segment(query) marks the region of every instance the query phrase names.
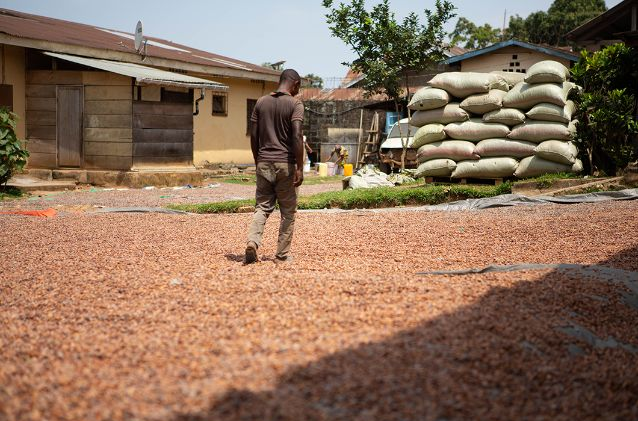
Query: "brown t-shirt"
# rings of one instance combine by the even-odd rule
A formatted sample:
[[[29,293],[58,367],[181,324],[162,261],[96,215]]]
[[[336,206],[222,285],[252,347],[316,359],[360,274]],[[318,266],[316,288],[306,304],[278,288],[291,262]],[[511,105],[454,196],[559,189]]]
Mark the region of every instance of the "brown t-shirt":
[[[298,140],[293,138],[292,131],[292,122],[296,120],[303,121],[304,109],[302,102],[283,92],[274,92],[260,98],[255,105],[250,121],[258,124],[258,135],[259,139],[258,156],[258,162],[282,162],[295,163],[294,142]]]

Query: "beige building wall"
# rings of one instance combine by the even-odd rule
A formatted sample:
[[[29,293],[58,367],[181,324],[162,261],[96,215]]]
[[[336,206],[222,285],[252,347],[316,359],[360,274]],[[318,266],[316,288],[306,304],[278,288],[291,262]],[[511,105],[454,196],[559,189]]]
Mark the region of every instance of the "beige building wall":
[[[277,88],[277,84],[272,82],[255,81],[233,78],[214,78],[214,80],[229,86],[227,105],[228,114],[224,116],[212,115],[212,102],[213,92],[207,90],[205,99],[199,103],[199,115],[194,117],[194,163],[197,167],[205,162],[216,163],[253,164],[253,159],[250,144],[250,138],[247,132],[247,99],[255,100]],[[200,92],[196,89],[195,98],[199,98]]]
[[[4,62],[0,65],[3,73],[0,76],[0,83],[13,85],[13,110],[19,117],[17,124],[17,135],[19,139],[24,140],[26,135],[26,128],[25,83],[25,48],[8,45],[2,45],[3,54],[0,59]]]
[[[466,72],[474,72],[507,71],[510,69],[517,70],[527,70],[531,65],[544,60],[550,60],[557,61],[569,68],[571,67],[570,61],[558,57],[519,47],[513,46],[497,50],[493,52],[470,58],[462,61],[461,66],[461,71]],[[518,67],[515,63],[519,63]],[[515,54],[518,57],[514,58]]]

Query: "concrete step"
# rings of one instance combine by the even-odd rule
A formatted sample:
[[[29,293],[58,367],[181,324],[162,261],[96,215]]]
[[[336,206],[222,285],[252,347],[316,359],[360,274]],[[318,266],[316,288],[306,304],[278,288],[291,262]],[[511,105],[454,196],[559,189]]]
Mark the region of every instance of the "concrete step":
[[[147,186],[166,187],[171,187],[189,185],[202,185],[204,178],[202,172],[191,168],[171,168],[169,169],[162,169],[130,171],[102,170],[66,169],[44,170],[39,170],[29,169],[27,174],[33,178],[40,178],[41,181],[50,174],[50,178],[43,181],[61,182],[60,186],[66,186],[72,183],[87,184],[104,187],[111,186],[122,186],[132,188],[139,188]]]
[[[77,186],[75,181],[55,180],[50,181],[37,178],[27,175],[18,175],[9,180],[7,185],[18,189],[23,192],[46,191],[75,190]]]

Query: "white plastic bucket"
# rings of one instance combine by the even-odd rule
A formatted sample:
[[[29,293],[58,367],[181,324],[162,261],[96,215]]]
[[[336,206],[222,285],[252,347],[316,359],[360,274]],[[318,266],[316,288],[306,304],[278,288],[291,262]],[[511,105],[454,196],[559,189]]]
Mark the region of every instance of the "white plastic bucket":
[[[336,174],[337,167],[335,163],[331,162],[329,162],[327,163],[328,167],[328,176],[335,176]]]

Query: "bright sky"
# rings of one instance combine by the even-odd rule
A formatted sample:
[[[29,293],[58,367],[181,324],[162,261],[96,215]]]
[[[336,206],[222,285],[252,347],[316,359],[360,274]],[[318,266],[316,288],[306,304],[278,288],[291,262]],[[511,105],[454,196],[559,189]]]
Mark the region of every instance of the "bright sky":
[[[147,0],[0,0],[0,7],[133,33],[137,20],[143,20],[145,34],[169,40],[207,51],[257,64],[286,60],[286,67],[293,67],[302,74],[314,73],[324,78],[344,77],[347,69],[339,63],[353,59],[353,53],[338,39],[332,38],[325,20],[325,11],[320,0],[223,0],[185,0],[179,1]],[[451,0],[457,6],[457,15],[466,17],[478,24],[488,23],[497,27],[502,27],[504,14],[525,16],[534,11],[547,10],[553,0]],[[411,11],[417,11],[423,16],[422,10],[434,7],[434,0],[389,0],[399,19]],[[613,7],[622,0],[606,0],[607,7]],[[448,31],[452,31],[457,17],[446,26]],[[377,0],[369,0],[368,4],[375,4]]]

